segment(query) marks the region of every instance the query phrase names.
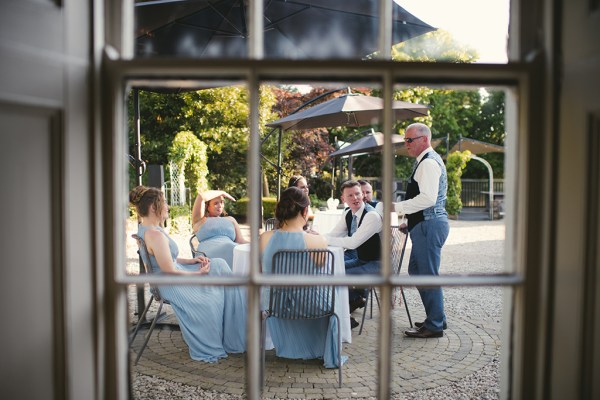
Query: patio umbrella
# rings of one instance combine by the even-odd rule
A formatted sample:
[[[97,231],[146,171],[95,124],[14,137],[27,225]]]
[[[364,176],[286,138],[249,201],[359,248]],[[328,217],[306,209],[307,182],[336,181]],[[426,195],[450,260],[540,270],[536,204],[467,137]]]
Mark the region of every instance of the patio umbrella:
[[[376,51],[378,42],[378,5],[376,1],[354,0],[268,0],[264,6],[264,34],[265,58],[305,59],[362,58]],[[245,58],[247,54],[247,0],[135,0],[135,20],[136,52],[137,56],[172,55],[201,58]],[[399,43],[436,29],[414,16],[394,2],[393,7],[393,43]]]
[[[284,130],[292,129],[296,130],[329,127],[345,126],[356,127],[370,125],[378,122],[382,118],[383,99],[366,95],[349,93],[324,102],[270,123],[266,126],[278,127]],[[392,107],[395,119],[400,120],[428,115],[428,106],[401,101],[393,101]]]
[[[453,146],[449,152],[450,153],[457,151],[462,151],[469,150],[473,154],[482,154],[494,152],[505,152],[504,147],[499,145],[489,143],[469,138],[463,138],[461,137],[457,143]]]
[[[382,151],[384,142],[384,133],[371,131],[368,135],[361,138],[344,147],[332,152],[328,157],[330,158],[347,156],[351,155],[355,156],[361,154],[378,152]],[[404,144],[404,137],[398,134],[392,134],[392,142],[393,146]]]

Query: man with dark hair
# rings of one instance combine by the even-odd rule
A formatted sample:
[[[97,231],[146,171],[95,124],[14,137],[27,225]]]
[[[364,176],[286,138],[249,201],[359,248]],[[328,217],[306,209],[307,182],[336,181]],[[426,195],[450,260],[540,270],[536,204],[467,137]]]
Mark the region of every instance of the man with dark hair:
[[[348,206],[339,222],[330,233],[325,235],[329,245],[344,247],[346,251],[345,260],[346,274],[377,274],[380,270],[381,243],[379,234],[382,229],[382,217],[372,206],[364,202],[360,183],[351,179],[341,185],[342,199]],[[351,312],[358,308],[365,307],[367,289],[353,289],[348,292]],[[358,322],[351,318],[352,327],[358,326]]]
[[[361,185],[361,189],[363,194],[363,200],[364,202],[369,204],[373,207],[377,207],[376,206],[378,202],[377,200],[373,198],[373,190],[372,186],[368,181],[364,180],[358,180],[359,184]]]
[[[407,214],[408,224],[412,246],[408,269],[409,275],[439,275],[441,259],[441,250],[449,234],[449,224],[445,207],[447,187],[447,178],[446,169],[442,159],[431,147],[431,132],[428,126],[420,123],[414,123],[407,127],[405,134],[405,142],[409,155],[416,158],[415,166],[407,184],[406,200],[394,204],[396,212],[401,215]],[[405,331],[405,335],[416,338],[427,338],[442,337],[446,324],[442,287],[429,287],[427,288],[418,288],[426,313],[426,318],[424,322],[414,323],[417,328]]]

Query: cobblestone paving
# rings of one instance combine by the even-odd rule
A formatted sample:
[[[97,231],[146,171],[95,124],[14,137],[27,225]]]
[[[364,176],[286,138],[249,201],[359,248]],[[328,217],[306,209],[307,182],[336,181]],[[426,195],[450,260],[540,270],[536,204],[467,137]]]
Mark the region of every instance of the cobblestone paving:
[[[404,337],[403,332],[409,325],[404,308],[396,307],[393,314],[392,377],[391,387],[393,394],[405,394],[418,390],[448,385],[476,372],[493,361],[500,347],[499,332],[499,323],[489,323],[448,318],[449,326],[443,337],[423,340]],[[362,335],[358,336],[358,328],[353,331],[352,344],[344,344],[342,352],[350,358],[343,368],[343,388],[337,388],[338,371],[334,369],[325,369],[319,360],[291,360],[276,357],[273,351],[267,351],[265,372],[266,380],[263,398],[360,398],[377,397],[377,342],[378,314],[376,308],[372,319],[366,318]],[[198,362],[190,359],[187,348],[179,330],[164,327],[155,330],[137,366],[131,371],[209,390],[235,395],[243,395],[245,388],[245,355],[230,354],[228,358],[213,364]],[[406,289],[413,322],[422,320],[423,314],[419,312],[418,296],[415,289]],[[132,350],[137,351],[142,344],[143,332],[135,340]],[[354,315],[358,320],[362,315],[358,310]]]

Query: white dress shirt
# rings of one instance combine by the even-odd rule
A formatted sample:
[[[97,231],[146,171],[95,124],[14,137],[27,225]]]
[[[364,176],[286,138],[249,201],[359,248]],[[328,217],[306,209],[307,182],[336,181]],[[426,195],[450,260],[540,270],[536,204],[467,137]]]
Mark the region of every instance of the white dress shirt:
[[[348,230],[346,222],[347,213],[352,212],[349,210],[343,213],[342,217],[330,233],[324,235],[327,240],[329,245],[343,247],[347,249],[355,249],[364,243],[375,234],[378,234],[382,229],[382,217],[377,211],[368,211],[357,230],[352,236],[348,236]],[[360,223],[361,218],[366,209],[364,203],[356,213],[357,219],[357,224]]]
[[[433,159],[427,158],[419,164],[413,178],[418,183],[420,193],[414,198],[395,203],[394,204],[396,212],[401,215],[408,214],[412,214],[433,206],[436,204],[439,188],[439,179],[442,173],[439,164]],[[416,158],[417,162],[420,162],[424,155],[433,149],[429,146]]]

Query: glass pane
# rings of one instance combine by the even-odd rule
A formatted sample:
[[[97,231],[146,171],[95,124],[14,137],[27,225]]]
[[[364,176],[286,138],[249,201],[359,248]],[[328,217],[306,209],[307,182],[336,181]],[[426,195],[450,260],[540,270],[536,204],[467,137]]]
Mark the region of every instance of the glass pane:
[[[482,2],[467,0],[446,1],[442,0],[397,0],[403,7],[437,29],[437,30],[399,44],[395,41],[395,45],[392,52],[392,59],[399,61],[412,61],[421,62],[438,61],[470,63],[474,62],[485,63],[507,63],[507,49],[509,10],[510,0],[493,0]]]
[[[450,2],[439,0],[407,0],[393,2],[392,31],[392,59],[399,61],[415,61],[419,62],[438,61],[503,63],[507,61],[507,44],[509,0],[496,0],[484,3],[465,0]],[[379,32],[378,1],[340,0],[297,1],[272,0],[264,2],[264,59],[370,59],[376,56]],[[136,0],[134,13],[135,56],[141,57],[248,58],[248,2],[240,0],[188,0],[174,1]]]
[[[509,351],[508,343],[503,342],[507,336],[503,329],[508,326],[506,320],[511,315],[502,300],[511,296],[513,292],[512,288],[489,287],[472,287],[468,288],[443,288],[447,325],[443,337],[428,339],[408,338],[403,332],[410,328],[408,316],[405,306],[397,295],[392,312],[392,350],[391,359],[392,375],[391,393],[402,398],[500,398],[500,365],[501,353]],[[404,288],[408,310],[412,319],[412,324],[424,322],[425,316],[420,296],[416,288]],[[376,313],[373,320],[367,320],[365,331],[352,346],[357,348],[377,340],[375,322],[380,316]],[[371,367],[365,367],[363,371],[376,371],[375,364]],[[489,243],[489,249],[497,252],[496,245]]]
[[[264,2],[264,57],[268,59],[366,59],[378,50],[379,25],[378,6],[377,1],[339,0],[297,1],[272,0]],[[248,2],[239,0],[210,1],[206,0],[158,1],[135,0],[135,54],[139,57],[152,57],[169,56],[199,58],[248,58]],[[436,29],[395,3],[393,7],[393,43],[399,43]]]
[[[233,276],[233,247],[250,239],[245,219],[247,203],[248,95],[245,83],[236,82],[176,80],[168,81],[130,80],[128,134],[130,170],[129,188],[134,194],[139,211],[132,205],[126,224],[126,273],[136,275],[142,272],[138,249],[148,265],[148,274],[195,272],[205,265],[194,257],[204,254],[210,259],[210,266],[206,276]],[[197,385],[205,389],[218,388],[230,394],[241,394],[245,387],[245,366],[247,298],[246,289],[241,287],[161,285],[158,291],[146,284],[128,286],[129,334],[133,332],[138,321],[142,323],[140,332],[132,342],[130,356],[133,362],[139,357],[139,362],[133,366],[131,380],[136,398],[145,398],[156,390],[157,382],[164,384],[166,398],[176,388],[192,395],[198,392],[178,384]],[[162,231],[169,237],[168,247],[154,246],[147,240],[149,230]],[[162,307],[157,324],[144,348],[145,336],[158,312],[160,297],[169,302]],[[154,199],[165,200],[169,213],[156,213]],[[224,379],[223,373],[216,373],[215,364],[232,374]],[[145,241],[146,247],[131,237],[137,232]],[[139,183],[151,189],[140,193],[134,189]],[[142,318],[142,311],[154,299],[146,315]],[[173,271],[169,271],[170,264],[160,261],[173,259]],[[149,384],[154,390],[148,392]]]

